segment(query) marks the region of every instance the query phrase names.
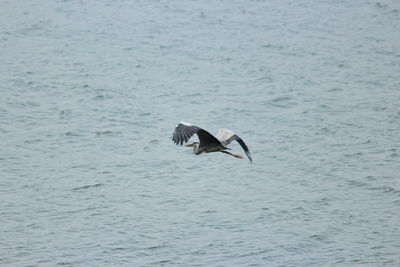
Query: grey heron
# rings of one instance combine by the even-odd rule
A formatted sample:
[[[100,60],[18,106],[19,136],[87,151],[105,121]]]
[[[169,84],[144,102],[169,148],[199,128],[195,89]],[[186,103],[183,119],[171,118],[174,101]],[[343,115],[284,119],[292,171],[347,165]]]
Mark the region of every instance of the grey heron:
[[[205,130],[190,123],[184,122],[180,122],[176,127],[173,134],[172,141],[177,145],[182,145],[188,141],[196,133],[200,142],[195,142],[191,144],[186,145],[186,147],[193,147],[193,153],[197,155],[204,153],[217,152],[221,152],[232,156],[238,158],[244,158],[240,155],[226,151],[231,149],[225,146],[229,144],[234,140],[238,142],[243,149],[251,163],[252,161],[251,155],[247,146],[241,138],[230,130],[220,128],[216,136],[214,136]]]

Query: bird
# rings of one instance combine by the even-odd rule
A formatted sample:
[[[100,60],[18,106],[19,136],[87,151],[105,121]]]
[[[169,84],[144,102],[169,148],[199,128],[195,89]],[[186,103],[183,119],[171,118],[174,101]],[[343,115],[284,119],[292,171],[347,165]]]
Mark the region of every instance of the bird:
[[[175,129],[172,137],[172,141],[177,145],[183,145],[183,143],[187,143],[190,138],[196,133],[200,142],[194,142],[190,144],[184,145],[187,147],[193,147],[193,153],[197,155],[204,153],[217,152],[221,152],[232,156],[238,158],[244,158],[239,154],[229,152],[230,148],[226,147],[229,144],[234,140],[238,142],[243,149],[246,155],[250,162],[252,162],[252,158],[249,150],[247,146],[241,138],[233,132],[227,129],[220,128],[216,136],[214,136],[205,130],[199,127],[187,122],[179,122]]]

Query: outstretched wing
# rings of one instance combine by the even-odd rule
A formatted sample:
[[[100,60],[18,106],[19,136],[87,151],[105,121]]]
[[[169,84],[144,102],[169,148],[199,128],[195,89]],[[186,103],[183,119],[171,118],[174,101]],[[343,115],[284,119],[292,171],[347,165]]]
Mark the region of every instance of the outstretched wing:
[[[197,133],[200,142],[200,146],[205,148],[209,148],[222,147],[222,144],[218,139],[208,132],[202,129],[199,129]]]
[[[204,147],[205,148],[209,148],[217,146],[222,146],[222,145],[218,139],[208,132],[190,123],[184,122],[180,122],[175,129],[173,134],[172,141],[176,144],[182,145],[182,144],[187,142],[194,134],[197,134],[200,142],[200,146]]]
[[[247,146],[244,142],[239,136],[235,134],[231,131],[227,129],[219,129],[219,131],[216,137],[217,137],[218,140],[225,146],[229,144],[234,140],[235,140],[238,142],[245,152],[251,163],[252,161],[251,154]]]
[[[193,124],[185,122],[180,122],[176,127],[173,134],[172,141],[176,144],[182,145],[182,144],[187,142],[192,136],[200,130],[202,129],[198,127],[193,125]]]

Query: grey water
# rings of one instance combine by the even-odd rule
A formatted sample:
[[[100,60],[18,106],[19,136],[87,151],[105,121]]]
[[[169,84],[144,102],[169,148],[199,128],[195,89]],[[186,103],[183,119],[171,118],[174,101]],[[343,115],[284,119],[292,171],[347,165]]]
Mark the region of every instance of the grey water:
[[[0,266],[366,266],[400,266],[400,2],[395,0],[315,1],[241,1],[237,0],[205,1],[139,1],[18,0],[0,1]],[[215,134],[220,127],[231,129],[245,141],[251,151],[254,163],[221,153],[194,155],[189,148],[174,145],[171,140],[174,128],[180,120],[190,122]],[[234,153],[245,155],[238,143],[229,145]]]

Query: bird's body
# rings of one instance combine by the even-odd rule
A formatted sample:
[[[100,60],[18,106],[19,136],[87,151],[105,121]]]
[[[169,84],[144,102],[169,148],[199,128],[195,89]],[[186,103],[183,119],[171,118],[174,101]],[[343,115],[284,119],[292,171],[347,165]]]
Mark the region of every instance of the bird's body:
[[[225,150],[231,150],[225,146],[235,140],[239,143],[245,152],[250,161],[252,160],[250,153],[246,145],[242,139],[231,131],[226,129],[220,129],[217,135],[214,136],[205,130],[192,124],[185,122],[180,122],[175,129],[173,135],[172,139],[175,144],[180,145],[187,142],[194,134],[197,134],[200,142],[195,142],[185,146],[193,147],[193,153],[197,155],[204,153],[217,152],[221,152],[233,156],[237,158],[243,158],[241,155],[232,153]]]
[[[220,146],[206,147],[201,147],[199,143],[197,142],[195,142],[186,146],[193,146],[193,153],[197,155],[201,154],[202,153],[219,152],[221,152],[225,150],[229,150],[230,149],[221,145]]]

